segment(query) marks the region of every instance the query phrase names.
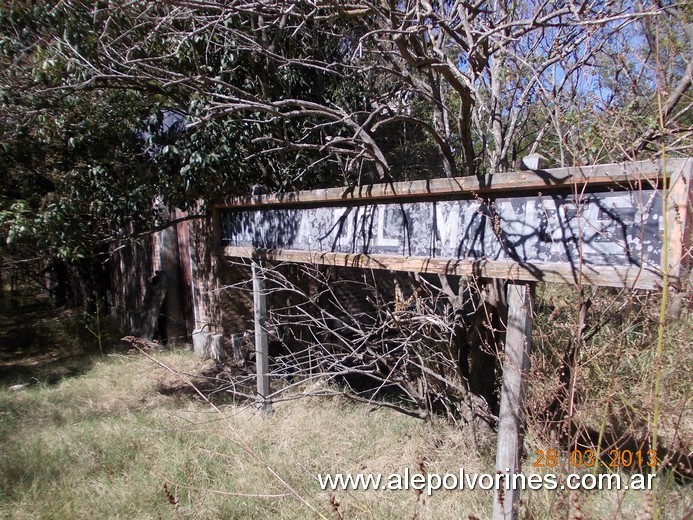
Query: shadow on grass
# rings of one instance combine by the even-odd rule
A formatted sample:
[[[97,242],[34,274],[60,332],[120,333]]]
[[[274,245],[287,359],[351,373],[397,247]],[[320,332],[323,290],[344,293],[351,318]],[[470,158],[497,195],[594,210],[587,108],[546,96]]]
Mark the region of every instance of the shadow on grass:
[[[100,355],[97,339],[89,331],[84,317],[76,312],[55,310],[48,300],[35,298],[33,295],[22,294],[0,301],[0,387],[7,387],[12,385],[55,384],[64,379],[82,374],[94,366],[94,357]],[[109,339],[105,333],[101,340]]]

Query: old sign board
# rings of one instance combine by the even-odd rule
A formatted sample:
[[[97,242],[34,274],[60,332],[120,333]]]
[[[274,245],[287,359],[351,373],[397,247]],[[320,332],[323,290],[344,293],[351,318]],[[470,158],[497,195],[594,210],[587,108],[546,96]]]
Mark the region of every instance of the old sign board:
[[[357,190],[333,189],[236,199],[217,207],[219,241],[226,256],[252,256],[290,261],[503,278],[653,288],[661,284],[663,261],[667,262],[674,281],[683,260],[692,160],[674,160],[499,174],[482,178],[441,179],[367,186]],[[669,249],[664,255],[664,227],[668,225]],[[661,188],[667,182],[668,201],[663,201]]]
[[[663,286],[665,277],[676,285],[685,271],[689,251],[692,158],[500,174],[484,177],[443,179],[374,185],[353,189],[332,189],[234,199],[215,207],[217,241],[224,256],[361,267],[509,279],[507,329],[505,337],[496,465],[496,473],[510,476],[519,473],[522,450],[522,411],[531,340],[532,302],[530,282],[536,280],[651,289]],[[267,339],[264,323],[266,308],[264,278],[258,274],[258,262],[253,262],[253,275],[258,393],[266,410],[271,409]],[[494,493],[494,519],[516,519],[520,489],[507,487]]]

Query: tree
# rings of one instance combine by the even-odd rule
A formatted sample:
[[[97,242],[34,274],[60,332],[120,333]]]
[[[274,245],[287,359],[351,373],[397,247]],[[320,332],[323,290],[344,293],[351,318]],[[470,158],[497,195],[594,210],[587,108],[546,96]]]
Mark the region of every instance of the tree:
[[[0,232],[3,237],[3,268],[21,269],[26,275],[52,292],[58,305],[94,305],[96,298],[104,298],[107,282],[103,262],[107,256],[108,245],[126,233],[155,226],[159,215],[151,203],[159,192],[155,171],[142,157],[144,152],[142,135],[157,101],[151,97],[123,89],[74,91],[64,89],[66,79],[76,73],[54,57],[55,33],[78,30],[64,14],[44,3],[19,2],[0,8],[1,66],[0,99],[2,103],[0,134]]]
[[[66,2],[66,11],[91,12],[94,47],[87,52],[68,36],[61,38],[60,56],[84,72],[83,81],[72,83],[75,88],[113,84],[139,89],[156,89],[186,101],[187,127],[194,128],[240,114],[247,123],[260,125],[270,146],[259,152],[262,156],[292,152],[317,155],[321,159],[366,162],[383,177],[395,171],[379,133],[397,121],[425,131],[436,148],[446,175],[509,169],[523,151],[537,150],[549,134],[562,134],[555,121],[580,99],[600,111],[605,109],[588,96],[595,93],[608,103],[609,86],[595,79],[606,60],[643,61],[639,75],[652,84],[649,58],[637,47],[638,39],[645,38],[652,53],[653,27],[665,18],[671,25],[669,32],[679,43],[683,24],[675,21],[673,9],[622,2],[525,2],[518,4],[503,2],[360,2],[352,4],[337,2],[204,2],[181,0],[159,5],[138,2],[105,7],[84,2]],[[666,74],[656,73],[661,89],[674,86],[666,116],[671,120],[690,83],[688,48]],[[298,130],[294,135],[284,133],[287,127]]]
[[[17,189],[6,195],[3,223],[7,237],[43,236],[60,257],[73,256],[116,237],[130,219],[150,227],[156,224],[155,199],[170,207],[190,208],[199,201],[247,192],[250,185],[263,183],[271,191],[427,177],[472,175],[511,170],[525,153],[540,151],[560,166],[635,158],[660,153],[660,144],[679,154],[690,149],[691,60],[689,11],[666,3],[562,1],[365,1],[289,2],[190,0],[107,2],[67,0],[51,7],[18,1],[2,11],[5,124],[9,153],[3,174],[16,179]],[[479,343],[496,344],[486,336],[502,330],[503,290],[489,285],[484,297],[493,310],[478,327]],[[441,278],[439,288],[453,304],[468,300]],[[35,200],[25,197],[26,187],[38,183],[44,187]],[[24,157],[20,152],[41,142],[41,155]],[[491,351],[479,349],[478,364],[488,368]],[[100,222],[93,234],[84,222]]]

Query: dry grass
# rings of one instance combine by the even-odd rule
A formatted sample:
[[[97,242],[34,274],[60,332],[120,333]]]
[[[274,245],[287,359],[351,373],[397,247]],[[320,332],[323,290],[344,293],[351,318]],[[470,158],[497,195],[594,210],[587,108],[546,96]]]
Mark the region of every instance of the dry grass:
[[[180,378],[143,356],[100,355],[76,342],[72,329],[79,328],[79,320],[56,321],[49,315],[37,314],[29,344],[16,344],[22,329],[15,321],[2,322],[0,394],[0,517],[21,519],[168,518],[346,518],[489,518],[493,499],[490,491],[437,491],[430,498],[412,491],[361,491],[329,493],[318,489],[317,473],[402,473],[405,468],[441,473],[494,472],[495,438],[487,438],[474,445],[471,435],[440,419],[427,423],[389,410],[351,402],[341,398],[313,398],[275,403],[275,413],[269,417],[248,406],[220,403],[217,410],[190,392],[170,392],[181,385]],[[580,362],[578,417],[587,426],[599,428],[603,417],[629,431],[646,434],[652,391],[647,375],[652,362],[652,316],[647,315],[648,302],[633,302],[629,315],[608,324],[585,345]],[[564,492],[543,490],[523,493],[522,518],[648,518],[647,511],[661,506],[661,518],[683,519],[693,506],[689,484],[678,484],[664,475],[655,494],[638,491]],[[688,339],[693,321],[689,312],[670,323],[663,367],[664,392],[662,434],[667,443],[690,449],[690,397],[692,356]],[[574,327],[575,301],[568,292],[548,289],[538,297],[544,306],[535,322],[533,367],[529,391],[529,403],[541,407],[553,389],[561,349]],[[159,353],[158,361],[182,373],[197,373],[205,364],[187,350]],[[525,473],[533,472],[534,450],[558,447],[543,430],[530,423],[526,446]],[[29,377],[36,384],[18,393],[8,387]],[[563,476],[572,471],[563,452],[555,471]],[[595,310],[606,308],[612,295],[605,293]],[[87,334],[80,342],[94,341]]]
[[[308,518],[312,517],[375,518],[488,518],[492,501],[490,491],[439,491],[429,498],[410,491],[393,492],[379,491],[337,492],[334,499],[319,489],[314,475],[329,472],[391,473],[417,469],[422,462],[430,472],[493,471],[493,445],[486,445],[475,451],[461,431],[443,421],[430,424],[383,409],[374,409],[337,398],[296,400],[275,405],[275,412],[270,418],[246,406],[222,405],[217,413],[206,403],[189,395],[162,395],[156,390],[172,376],[141,356],[114,356],[100,360],[86,374],[66,379],[54,386],[37,386],[22,392],[0,391],[0,435],[3,447],[0,457],[0,515],[7,518]],[[623,518],[634,518],[642,505],[642,493],[599,493],[585,494],[580,502],[590,518],[610,518],[618,510]],[[548,518],[569,498],[564,493],[534,492],[524,494],[526,518]],[[194,371],[202,364],[189,352],[162,353],[160,362],[186,372]],[[671,519],[685,511],[685,488],[670,489]]]
[[[647,449],[653,435],[654,387],[659,295],[642,291],[631,293],[601,288],[594,295],[584,341],[580,348],[575,367],[576,389],[571,443],[585,443],[587,437],[598,435],[607,459],[611,448]],[[689,473],[693,435],[693,409],[690,402],[693,383],[693,352],[690,348],[690,333],[693,328],[693,313],[685,304],[678,315],[667,318],[661,364],[661,396],[659,402],[660,416],[657,432],[660,444],[668,452],[660,460],[657,493],[647,495],[641,492],[611,493],[587,493],[580,503],[580,507],[590,512],[585,517],[610,518],[650,518],[642,511],[659,509],[661,518],[686,518],[693,513]],[[558,286],[545,284],[538,295],[540,307],[536,317],[528,402],[535,415],[546,409],[558,389],[558,374],[564,353],[577,328],[577,291],[567,291]],[[529,449],[556,449],[556,433],[546,431],[545,426],[534,422],[529,425]],[[539,511],[552,510],[552,515],[568,518],[572,507],[567,497],[547,495]],[[677,466],[678,477],[661,467],[682,456],[687,462]],[[560,470],[573,471],[565,462]],[[603,460],[599,471],[608,471]],[[569,460],[566,452],[561,462]]]
[[[320,491],[314,478],[318,472],[394,472],[415,467],[423,456],[439,467],[459,467],[469,455],[468,449],[451,449],[455,430],[444,424],[429,425],[387,410],[372,410],[337,399],[303,400],[280,404],[271,418],[243,406],[223,406],[217,414],[205,403],[186,396],[162,396],[156,388],[169,375],[141,357],[115,358],[97,363],[87,375],[64,380],[56,386],[38,386],[22,392],[1,391],[0,398],[0,433],[4,442],[0,463],[0,512],[7,518],[268,518],[304,518],[311,513],[303,503],[289,495],[293,490],[326,516],[330,513],[328,494]],[[444,510],[455,516],[475,510],[474,501],[462,505],[442,494],[423,505],[412,492],[392,493],[357,492],[348,496],[340,494],[340,512],[348,517],[406,517],[418,511],[419,517],[439,517]],[[188,372],[201,362],[181,352],[163,355],[160,361]],[[267,466],[283,478],[291,489],[277,481]],[[270,499],[263,495],[281,495]]]

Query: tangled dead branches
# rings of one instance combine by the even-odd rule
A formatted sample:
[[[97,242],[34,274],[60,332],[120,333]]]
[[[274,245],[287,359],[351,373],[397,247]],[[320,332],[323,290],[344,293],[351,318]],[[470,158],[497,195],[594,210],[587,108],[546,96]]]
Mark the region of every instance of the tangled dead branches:
[[[433,413],[443,413],[450,419],[475,426],[474,431],[486,430],[495,423],[496,337],[502,325],[481,289],[464,279],[375,271],[279,265],[262,270],[270,304],[267,326],[271,334],[270,365],[274,386],[273,400],[279,400],[288,395],[287,390],[301,387],[303,394],[324,395],[339,392],[353,399],[393,408],[426,420]],[[240,283],[235,289],[249,289]]]

